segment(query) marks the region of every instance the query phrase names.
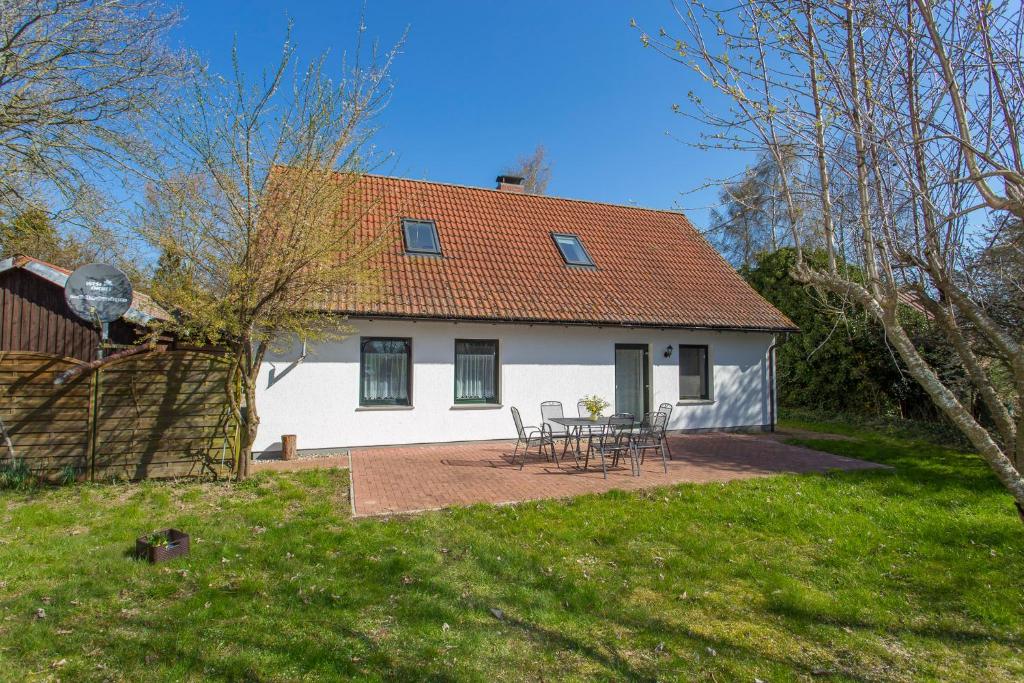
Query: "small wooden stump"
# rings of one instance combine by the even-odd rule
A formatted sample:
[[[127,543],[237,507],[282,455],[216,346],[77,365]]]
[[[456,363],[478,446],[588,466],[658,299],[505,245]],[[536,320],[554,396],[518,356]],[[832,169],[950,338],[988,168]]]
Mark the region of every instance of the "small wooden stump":
[[[297,450],[297,436],[293,434],[281,436],[282,444],[282,456],[283,460],[288,461],[295,459]]]

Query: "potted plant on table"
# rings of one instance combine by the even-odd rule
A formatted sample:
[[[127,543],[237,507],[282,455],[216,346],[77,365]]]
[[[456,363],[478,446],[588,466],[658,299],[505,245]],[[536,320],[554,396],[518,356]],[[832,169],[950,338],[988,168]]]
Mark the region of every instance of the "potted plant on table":
[[[583,397],[582,401],[586,409],[589,413],[591,420],[596,421],[601,415],[602,411],[610,406],[610,403],[604,399],[596,395],[592,395]]]

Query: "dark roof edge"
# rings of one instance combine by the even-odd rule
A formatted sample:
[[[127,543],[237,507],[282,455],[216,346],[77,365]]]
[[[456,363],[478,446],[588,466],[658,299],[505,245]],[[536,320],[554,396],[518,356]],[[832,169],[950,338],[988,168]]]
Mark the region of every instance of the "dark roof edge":
[[[22,269],[58,287],[63,288],[71,272],[66,269],[30,256],[18,254],[4,259],[0,259],[0,273],[10,270]],[[133,290],[133,305],[123,314],[122,319],[130,323],[143,327],[147,326],[154,320],[165,320],[170,319],[170,314],[165,311],[147,295]],[[142,310],[134,299],[136,295],[146,298],[154,309],[163,314],[163,316]]]
[[[565,320],[532,318],[460,317],[386,313],[376,314],[366,312],[326,310],[323,313],[356,319],[373,320],[390,320],[462,323],[463,322],[501,324],[540,325],[584,327],[600,327],[648,329],[671,329],[771,333],[800,333],[799,327],[769,327],[747,326],[705,325],[669,323],[655,323],[641,322]]]

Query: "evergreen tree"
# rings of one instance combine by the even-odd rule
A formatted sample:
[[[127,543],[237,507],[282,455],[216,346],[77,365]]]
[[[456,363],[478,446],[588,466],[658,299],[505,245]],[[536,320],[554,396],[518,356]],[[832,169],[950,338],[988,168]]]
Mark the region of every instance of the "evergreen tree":
[[[918,384],[909,376],[887,343],[882,325],[855,306],[833,294],[822,293],[795,280],[790,273],[796,261],[795,249],[784,248],[775,252],[761,254],[753,267],[741,268],[741,274],[759,293],[793,320],[802,331],[781,342],[777,355],[779,401],[781,406],[877,416],[887,415],[930,420],[940,419]],[[931,329],[925,315],[909,306],[902,306],[900,313],[922,351],[952,374],[963,374],[951,351]],[[826,256],[823,252],[804,253],[805,260],[824,263]],[[858,268],[845,263],[844,267],[855,280],[864,276]]]
[[[73,268],[80,264],[83,257],[83,251],[80,245],[74,240],[61,235],[47,211],[39,207],[32,207],[15,215],[10,221],[0,222],[0,256],[5,257],[20,254],[30,256],[64,267]]]

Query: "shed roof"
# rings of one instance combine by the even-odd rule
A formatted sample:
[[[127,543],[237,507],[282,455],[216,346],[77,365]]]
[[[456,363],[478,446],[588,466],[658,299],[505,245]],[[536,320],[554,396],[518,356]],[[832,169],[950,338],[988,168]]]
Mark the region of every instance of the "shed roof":
[[[68,277],[73,271],[27,255],[16,255],[0,260],[0,273],[17,268],[21,268],[62,288],[64,287]],[[146,294],[133,290],[133,298],[132,305],[122,318],[127,321],[137,325],[144,326],[155,320],[169,320],[171,317],[169,313],[157,304]]]

